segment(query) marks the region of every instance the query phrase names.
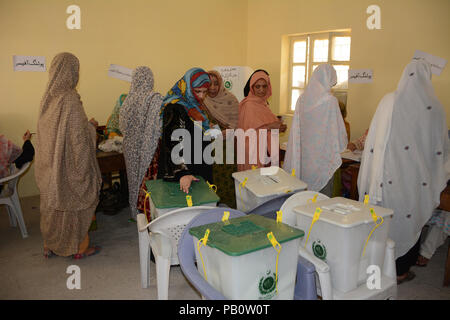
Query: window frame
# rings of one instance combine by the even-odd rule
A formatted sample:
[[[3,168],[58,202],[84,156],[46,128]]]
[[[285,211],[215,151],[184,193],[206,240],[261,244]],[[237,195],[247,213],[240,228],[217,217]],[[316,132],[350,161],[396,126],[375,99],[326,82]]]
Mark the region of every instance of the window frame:
[[[292,96],[293,90],[304,90],[308,83],[313,70],[313,66],[327,63],[334,66],[337,65],[344,65],[350,68],[351,58],[351,30],[347,30],[343,31],[336,31],[312,33],[289,36],[289,63],[288,88],[289,92],[287,102],[288,102],[287,113],[293,113],[296,111],[291,109],[292,105]],[[332,54],[333,42],[334,37],[350,37],[350,58],[346,61],[341,61],[333,60]],[[313,59],[314,55],[314,40],[324,40],[328,39],[328,54],[327,61],[314,63]],[[293,86],[293,67],[299,65],[305,65],[305,80],[303,88],[295,86]],[[299,41],[306,41],[306,58],[304,63],[294,62],[294,43]],[[330,90],[334,93],[343,94],[346,96],[348,91],[348,85],[346,89],[338,88],[333,88]]]

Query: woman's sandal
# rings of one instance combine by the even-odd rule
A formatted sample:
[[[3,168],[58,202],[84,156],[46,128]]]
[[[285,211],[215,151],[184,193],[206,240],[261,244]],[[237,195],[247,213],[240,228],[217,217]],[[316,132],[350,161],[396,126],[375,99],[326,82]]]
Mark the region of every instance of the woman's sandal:
[[[429,260],[429,259],[426,258],[420,255],[419,256],[416,262],[416,266],[422,267],[426,267]]]
[[[80,254],[77,253],[77,254],[72,255],[72,259],[81,259],[98,254],[101,250],[102,248],[99,246],[95,246],[93,247],[94,251],[88,254],[84,253]],[[86,249],[89,250],[90,248]]]
[[[416,276],[414,272],[410,271],[409,271],[405,274],[407,275],[403,278],[399,279],[398,278],[397,276],[397,285],[399,285],[405,282],[407,282],[413,280],[415,277]]]

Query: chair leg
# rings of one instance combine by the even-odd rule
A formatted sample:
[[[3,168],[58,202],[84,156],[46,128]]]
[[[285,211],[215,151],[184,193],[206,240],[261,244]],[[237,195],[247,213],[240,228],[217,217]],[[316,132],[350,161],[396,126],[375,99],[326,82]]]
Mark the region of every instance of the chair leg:
[[[27,238],[29,236],[28,235],[25,223],[23,217],[23,213],[21,207],[20,201],[18,197],[17,193],[14,193],[12,197],[11,196],[14,207],[14,209],[21,233],[23,238]]]
[[[155,256],[156,266],[157,288],[158,300],[168,300],[169,277],[170,269],[170,258],[166,258],[162,256],[159,256],[154,253]]]
[[[139,252],[140,264],[141,280],[141,284],[142,288],[147,288],[149,287],[150,279],[150,247],[148,238],[148,234],[145,234],[139,233]]]
[[[383,269],[382,273],[392,279],[396,279],[396,273],[395,254],[394,252],[395,248],[395,242],[390,239],[387,239],[385,251],[385,255]]]
[[[443,286],[449,286],[450,284],[450,242],[448,246],[448,247],[446,263],[445,269],[444,280]]]
[[[17,222],[12,205],[6,204],[6,208],[8,213],[10,224],[10,226],[15,227],[17,226]]]

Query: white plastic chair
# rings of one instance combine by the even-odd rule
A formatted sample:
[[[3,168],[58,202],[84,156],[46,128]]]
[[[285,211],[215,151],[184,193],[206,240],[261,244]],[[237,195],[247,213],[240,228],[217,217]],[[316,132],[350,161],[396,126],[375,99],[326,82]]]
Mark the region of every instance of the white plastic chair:
[[[383,290],[369,290],[367,286],[363,285],[345,294],[340,293],[333,290],[331,278],[331,271],[329,265],[324,261],[316,257],[300,245],[299,255],[313,264],[317,272],[319,285],[317,286],[318,292],[321,296],[323,300],[344,299],[394,299],[397,293],[396,280],[396,270],[394,253],[395,243],[391,240],[387,238],[385,253],[384,265],[383,266],[381,282],[385,289]],[[296,218],[296,213],[292,212],[294,207],[308,204],[313,197],[318,193],[317,202],[328,199],[329,197],[320,193],[312,191],[303,191],[295,194],[287,199],[280,209],[283,214],[283,222],[295,227],[297,223]]]
[[[153,252],[155,259],[156,267],[157,291],[159,300],[168,300],[169,276],[170,266],[179,264],[177,252],[178,241],[183,231],[192,218],[203,212],[216,208],[209,206],[197,206],[178,209],[163,215],[148,223],[145,214],[137,214],[137,225],[139,237],[139,248],[141,275],[141,283],[143,288],[148,288],[150,275],[150,247]]]
[[[2,191],[0,195],[0,204],[6,204],[10,222],[10,226],[16,227],[18,223],[23,238],[27,238],[28,235],[25,223],[23,217],[23,215],[17,189],[18,180],[25,172],[30,166],[31,162],[26,162],[19,171],[14,164],[10,166],[12,174],[4,178],[0,179],[0,185],[4,185]]]

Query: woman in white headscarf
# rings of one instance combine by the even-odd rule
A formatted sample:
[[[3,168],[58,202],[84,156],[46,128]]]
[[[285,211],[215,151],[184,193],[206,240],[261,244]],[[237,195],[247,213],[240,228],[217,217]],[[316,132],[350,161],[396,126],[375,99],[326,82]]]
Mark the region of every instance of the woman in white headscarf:
[[[367,193],[371,203],[394,210],[393,220],[390,226],[389,236],[395,243],[395,253],[398,283],[414,279],[414,273],[408,270],[416,262],[419,250],[421,230],[430,217],[433,211],[440,203],[440,193],[445,187],[449,176],[445,166],[448,164],[449,146],[445,112],[435,94],[431,81],[431,69],[429,63],[423,60],[409,62],[404,71],[396,91],[388,94],[381,100],[370,126],[362,158],[358,181],[358,188],[361,201]]]
[[[339,106],[337,98],[332,95],[331,89],[337,82],[336,70],[330,64],[322,64],[315,69],[304,92],[297,101],[288,142],[284,163],[284,169],[290,173],[294,168],[296,177],[307,183],[309,190],[319,191],[331,197],[332,190],[333,173],[340,167],[342,161],[340,153],[344,151],[347,145],[347,136],[346,129]]]
[[[132,217],[135,218],[139,210],[144,210],[145,192],[145,181],[151,179],[156,179],[157,172],[158,154],[158,144],[160,136],[161,122],[159,116],[160,107],[162,102],[162,95],[153,91],[154,83],[154,78],[152,70],[145,66],[140,66],[133,70],[130,91],[121,108],[119,117],[120,129],[124,137],[123,144],[123,149],[126,166],[129,191],[129,201]],[[149,205],[145,205],[146,209],[147,218],[150,219]]]

